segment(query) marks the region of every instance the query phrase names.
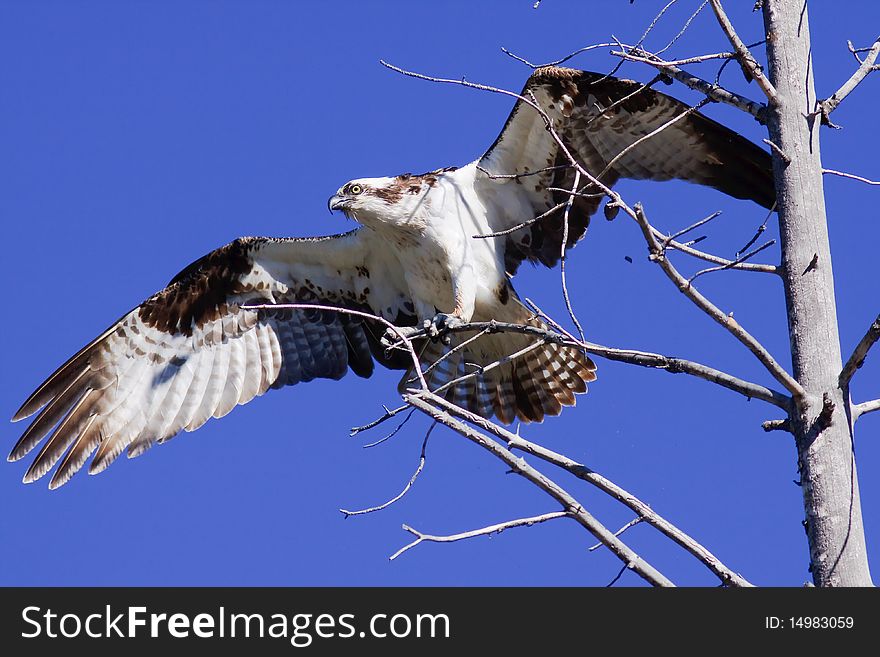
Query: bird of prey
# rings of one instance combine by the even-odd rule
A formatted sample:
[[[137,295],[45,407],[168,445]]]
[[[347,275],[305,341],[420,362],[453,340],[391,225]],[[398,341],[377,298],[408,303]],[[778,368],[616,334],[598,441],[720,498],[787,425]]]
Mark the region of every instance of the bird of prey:
[[[39,412],[8,456],[14,462],[43,444],[23,478],[30,483],[57,466],[49,488],[61,487],[94,454],[88,472],[101,472],[125,450],[131,458],[183,431],[192,431],[271,389],[319,378],[340,379],[349,370],[369,378],[375,364],[405,370],[402,387],[416,375],[409,355],[387,350],[381,340],[386,328],[375,320],[331,310],[247,309],[252,305],[306,303],[365,312],[402,326],[444,327],[463,322],[492,320],[543,326],[517,297],[510,280],[524,260],[552,267],[560,258],[564,232],[562,207],[576,174],[539,111],[520,98],[492,146],[474,163],[415,175],[355,179],[340,187],[328,204],[361,225],[348,233],[316,238],[242,237],[194,261],[158,292],[126,314],[66,362],[29,397],[12,419],[16,422]],[[677,100],[635,82],[573,69],[547,67],[534,70],[522,93],[541,108],[565,146],[589,172],[610,187],[620,178],[691,181],[771,208],[774,198],[770,156],[763,149]],[[479,367],[524,350],[521,356],[442,389],[449,400],[481,416],[529,422],[557,414],[595,379],[595,363],[578,349],[548,343],[529,350],[530,337],[513,333],[486,334],[456,350],[470,336],[464,331],[440,340],[422,337],[414,343],[425,366],[452,352],[423,376],[434,390]],[[602,200],[596,187],[584,185],[569,211],[566,248],[576,244]],[[504,231],[555,208],[547,217],[501,237],[477,239],[473,236]]]

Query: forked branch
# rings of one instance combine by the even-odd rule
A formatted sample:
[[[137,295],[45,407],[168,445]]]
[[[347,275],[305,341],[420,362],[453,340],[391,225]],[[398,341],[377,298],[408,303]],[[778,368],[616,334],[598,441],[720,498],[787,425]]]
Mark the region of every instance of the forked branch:
[[[765,94],[771,106],[778,104],[777,90],[764,74],[761,66],[737,33],[721,4],[720,0],[709,0],[719,24],[736,52],[738,60],[742,67],[747,79],[753,79]]]
[[[635,512],[639,518],[646,522],[671,539],[699,560],[725,584],[733,586],[752,586],[749,582],[723,564],[712,553],[670,522],[658,514],[648,505],[631,493],[580,463],[537,444],[529,441],[486,419],[459,407],[436,395],[422,392],[409,394],[408,397],[418,396],[421,401],[464,420],[498,437],[506,443],[509,450],[519,450],[567,471],[617,500]]]
[[[830,115],[840,104],[871,72],[880,70],[880,65],[875,63],[880,52],[880,36],[867,51],[866,55],[855,72],[831,97],[817,102],[818,108],[817,112],[821,115],[822,124],[837,128],[830,120]],[[856,57],[855,50],[850,46],[851,50]]]
[[[803,388],[771,355],[764,346],[729,315],[724,313],[690,284],[686,278],[679,273],[666,256],[665,251],[656,237],[641,205],[637,204],[634,209],[634,217],[642,230],[643,235],[647,243],[651,260],[657,263],[668,277],[685,296],[750,350],[774,378],[782,384],[792,395],[795,400],[803,399],[805,395]]]
[[[619,539],[614,533],[597,520],[567,491],[495,440],[453,417],[447,412],[438,408],[424,399],[417,390],[404,395],[405,400],[438,422],[448,427],[489,452],[506,464],[513,472],[522,476],[552,497],[562,506],[563,512],[569,515],[607,547],[619,559],[629,568],[648,582],[656,586],[675,586],[670,580]]]
[[[407,551],[424,542],[436,542],[443,543],[454,542],[487,535],[499,534],[507,529],[518,527],[528,527],[559,518],[571,518],[570,514],[564,511],[559,511],[508,521],[491,525],[478,529],[460,533],[440,536],[423,533],[403,523],[402,528],[418,538],[401,548],[388,558],[393,561]]]

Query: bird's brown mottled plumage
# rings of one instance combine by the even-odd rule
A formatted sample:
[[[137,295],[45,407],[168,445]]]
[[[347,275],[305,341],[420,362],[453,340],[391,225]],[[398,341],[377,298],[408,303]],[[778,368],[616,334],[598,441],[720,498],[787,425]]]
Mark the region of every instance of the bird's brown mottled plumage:
[[[674,98],[638,83],[601,74],[558,67],[543,67],[533,72],[520,95],[526,98],[533,96],[554,124],[554,129],[580,163],[609,188],[621,178],[664,180],[675,178],[713,187],[735,198],[752,200],[769,209],[775,200],[770,154],[753,143]],[[546,133],[543,118],[522,99],[515,106],[500,135],[479,162],[494,174],[514,174],[567,165],[569,161],[549,135],[542,137],[541,148],[533,148],[527,157],[515,151],[504,153],[506,143],[528,134]],[[506,238],[505,264],[508,272],[514,273],[523,259],[553,267],[561,253],[563,209],[558,210],[547,218]],[[521,179],[523,186],[532,190],[535,217],[567,199],[567,193],[546,191],[548,187],[570,189],[574,181],[574,171],[568,167]],[[583,237],[591,217],[602,202],[600,194],[594,198],[576,198],[569,215],[568,247]],[[617,155],[644,136],[685,112],[689,113],[616,160]],[[599,193],[599,188],[586,186],[584,193]]]

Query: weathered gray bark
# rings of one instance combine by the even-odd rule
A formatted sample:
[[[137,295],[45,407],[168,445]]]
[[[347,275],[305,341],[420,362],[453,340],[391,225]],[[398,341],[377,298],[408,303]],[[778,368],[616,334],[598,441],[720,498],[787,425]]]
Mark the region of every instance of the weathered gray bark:
[[[792,413],[791,426],[796,439],[813,578],[817,586],[872,586],[867,557],[849,413],[849,391],[839,389],[838,379],[842,366],[835,302],[831,256],[827,228],[819,145],[820,119],[811,115],[817,108],[812,72],[809,27],[805,0],[763,0],[770,79],[778,94],[778,105],[767,112],[770,138],[789,157],[790,163],[774,156],[784,284],[793,361],[793,374],[807,393]]]

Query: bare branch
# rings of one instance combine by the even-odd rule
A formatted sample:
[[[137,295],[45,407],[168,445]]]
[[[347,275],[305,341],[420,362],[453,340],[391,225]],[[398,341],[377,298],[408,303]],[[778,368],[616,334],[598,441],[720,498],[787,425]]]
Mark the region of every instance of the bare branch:
[[[350,434],[352,437],[361,432],[369,430],[375,427],[410,407],[406,404],[391,410],[390,410],[383,406],[386,414],[367,424],[350,428]]]
[[[559,518],[572,517],[569,513],[562,511],[557,511],[536,516],[518,519],[492,525],[479,529],[452,535],[438,536],[422,533],[405,524],[401,527],[417,537],[417,539],[400,549],[388,558],[391,562],[407,551],[425,541],[430,542],[449,543],[486,535],[498,534],[507,529],[526,526],[530,526]]]
[[[556,205],[540,215],[509,228],[501,231],[490,233],[472,235],[473,239],[485,239],[505,236],[513,233],[521,229],[529,226],[553,214],[566,205],[567,200]]]
[[[872,412],[880,410],[880,399],[876,399],[870,401],[855,405],[852,412],[853,420],[854,421],[863,415]]]
[[[766,105],[751,100],[728,90],[716,83],[712,83],[693,75],[674,65],[655,57],[649,53],[642,51],[643,56],[638,56],[631,53],[626,54],[625,58],[631,61],[644,63],[653,66],[665,74],[677,80],[688,87],[705,95],[712,100],[730,105],[753,116],[760,124],[766,124]]]
[[[363,448],[372,448],[389,440],[401,430],[409,421],[413,415],[414,409],[410,409],[410,411],[404,419],[399,423],[397,427],[388,434],[382,438],[373,442],[363,445]],[[356,434],[350,433],[351,437]]]
[[[557,66],[562,64],[576,56],[583,53],[600,48],[610,47],[616,45],[615,43],[601,43],[590,45],[576,50],[561,58],[544,64],[535,64],[503,47],[501,49],[503,53],[527,66],[532,69],[536,69],[551,66]]]
[[[638,524],[644,520],[643,516],[638,516],[628,522],[613,534],[619,537],[626,531],[632,527]],[[594,551],[602,547],[603,547],[602,543],[598,543],[587,549],[590,551]]]
[[[491,179],[518,179],[553,171],[570,168],[572,166],[568,164],[550,166],[532,171],[508,174],[494,174],[478,164],[475,167],[481,172]]]
[[[656,55],[643,50],[627,47],[630,50],[620,51],[611,51],[610,54],[632,62],[656,64],[658,68],[663,68],[671,66],[679,66],[705,62],[720,59],[729,59],[737,57],[736,53],[730,52],[725,52],[711,53],[674,60],[667,60],[653,59]],[[651,56],[651,60],[632,54],[632,52],[644,52]]]
[[[774,142],[769,139],[763,138],[762,142],[768,145],[780,158],[785,164],[789,164],[791,160],[790,156],[782,150],[783,149]]]
[[[622,576],[626,569],[626,566],[622,566],[614,578],[606,585],[606,588],[610,588],[616,584]]]
[[[783,419],[769,420],[762,423],[762,428],[765,432],[778,431],[782,431],[791,432],[792,430],[790,419]]]
[[[417,468],[404,488],[399,494],[378,506],[352,511],[344,509],[338,509],[346,518],[352,516],[366,514],[382,510],[390,506],[405,496],[407,492],[411,489],[424,467],[426,460],[426,448],[428,440],[437,423],[435,421],[427,431],[422,444],[419,461]]]
[[[749,582],[726,566],[704,547],[677,527],[659,515],[649,506],[631,493],[580,463],[537,444],[531,442],[484,418],[452,404],[446,400],[430,393],[421,392],[416,394],[438,407],[491,433],[507,443],[509,450],[516,449],[541,459],[569,472],[599,489],[628,507],[663,534],[675,542],[699,560],[724,583],[734,586],[752,586]]]
[[[664,246],[676,239],[700,227],[713,220],[723,213],[720,211],[716,211],[706,217],[680,230],[663,240]]]
[[[639,49],[650,33],[655,27],[667,10],[675,4],[678,0],[670,0],[660,11],[655,17],[643,33],[634,46],[635,49]],[[623,63],[623,61],[619,61],[612,69],[602,80],[615,74],[619,70]],[[612,34],[612,38],[621,46],[620,42]]]
[[[634,350],[613,348],[590,342],[579,340],[567,332],[565,334],[548,329],[529,325],[498,322],[493,320],[489,322],[472,322],[451,328],[450,333],[471,332],[512,332],[535,336],[543,339],[535,344],[550,343],[579,348],[590,354],[610,360],[653,369],[660,369],[675,374],[682,373],[697,377],[716,384],[738,393],[750,399],[758,399],[774,405],[787,411],[790,407],[791,398],[782,393],[742,379],[706,365],[689,360],[648,352]],[[552,319],[541,313],[542,317],[562,330]],[[535,345],[524,348],[530,351]]]
[[[414,391],[404,395],[404,399],[440,423],[451,428],[464,437],[485,449],[501,460],[514,472],[519,474],[558,501],[566,512],[600,541],[625,564],[649,583],[658,586],[675,586],[672,582],[616,537],[610,530],[595,519],[571,494],[503,446],[488,436],[455,419],[447,412],[436,407],[424,398],[434,401],[443,399],[430,393]]]
[[[742,247],[735,254],[737,257],[746,251],[758,240],[760,236],[766,229],[768,223],[774,212],[776,207],[775,201],[774,203],[761,225],[757,228],[755,233],[751,239]]]
[[[708,3],[708,0],[704,0],[700,5],[687,20],[679,32],[672,38],[668,44],[655,53],[659,56],[661,54],[673,46],[684,33],[685,33],[692,23],[702,11]]]
[[[859,342],[851,355],[842,369],[838,381],[841,389],[846,390],[854,374],[863,364],[869,351],[880,338],[880,315],[878,315]]]
[[[737,54],[744,73],[747,79],[754,79],[767,98],[770,105],[778,105],[777,90],[763,73],[762,68],[745,44],[738,35],[726,14],[719,0],[710,0],[714,12],[719,23]]]
[[[686,244],[671,240],[667,246],[686,254],[715,264],[722,265],[735,270],[779,274],[779,269],[776,265],[745,263],[734,264],[734,261],[729,260],[693,248]],[[660,231],[651,225],[652,232],[657,239],[666,241],[667,237]]]
[[[646,352],[610,348],[569,337],[538,327],[489,321],[468,323],[454,328],[449,332],[491,332],[509,331],[533,335],[542,339],[517,352],[446,383],[433,392],[440,392],[469,378],[482,374],[523,355],[548,342],[567,345],[583,349],[588,353],[641,366],[667,370],[672,373],[686,373],[717,384],[751,398],[760,399],[785,409],[789,408],[790,398],[774,390],[740,379],[722,371],[694,362]],[[327,310],[378,319],[393,329],[407,346],[413,358],[420,383],[424,381],[424,376],[410,340],[424,336],[424,330],[416,330],[404,338],[402,331],[385,320],[367,313],[327,305],[307,304],[263,304],[247,306],[251,310],[312,309]],[[385,408],[385,414],[373,422],[351,429],[351,435],[370,429],[407,409],[407,404],[392,410]],[[423,389],[428,390],[425,383]]]
[[[830,169],[822,169],[823,174],[834,175],[846,178],[851,179],[871,185],[880,186],[880,181],[876,181],[853,174]]]
[[[790,408],[791,398],[782,393],[742,379],[708,366],[696,362],[654,353],[610,348],[586,342],[582,347],[588,353],[615,361],[656,369],[661,369],[673,374],[684,373],[716,384],[750,398],[759,399],[786,410]]]
[[[803,399],[805,395],[803,388],[772,356],[761,343],[735,321],[732,316],[724,313],[688,283],[667,258],[664,250],[656,238],[641,205],[637,204],[634,211],[635,219],[641,228],[649,250],[650,258],[658,264],[670,280],[698,307],[725,329],[752,352],[771,374],[775,378],[791,393],[796,400]]]
[[[569,235],[569,221],[570,211],[576,194],[579,187],[581,175],[579,171],[575,171],[574,179],[564,211],[563,220],[563,233],[561,241],[560,254],[560,262],[561,284],[564,299],[568,313],[574,324],[582,341],[585,340],[583,329],[573,309],[568,291],[565,267],[566,259],[567,244]]]
[[[875,64],[877,58],[880,53],[880,36],[870,48],[856,50],[852,48],[852,43],[848,44],[851,51],[858,61],[857,52],[867,52],[867,54],[854,74],[829,98],[817,102],[818,108],[817,112],[821,115],[823,124],[833,127],[839,127],[830,122],[829,116],[852,91],[872,72],[880,69],[880,65]]]
[[[705,274],[729,269],[748,260],[762,251],[776,243],[776,239],[773,239],[739,257],[728,265],[723,265],[704,269],[699,271],[688,279],[688,284],[692,284],[695,279]]]
[[[861,65],[864,61],[859,57],[859,53],[869,52],[872,48],[870,47],[855,48],[851,40],[847,40],[847,47],[853,56],[857,63],[857,64]]]

